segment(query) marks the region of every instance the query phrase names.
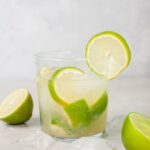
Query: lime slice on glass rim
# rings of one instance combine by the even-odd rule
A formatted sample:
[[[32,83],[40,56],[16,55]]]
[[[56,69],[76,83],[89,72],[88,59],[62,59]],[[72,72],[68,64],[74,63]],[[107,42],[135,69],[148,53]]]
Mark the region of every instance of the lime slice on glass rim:
[[[122,140],[124,145],[127,150],[149,150],[150,148],[150,118],[147,117],[141,114],[137,113],[129,113],[129,114],[126,118],[123,124],[122,131]]]
[[[128,66],[130,62],[131,56],[130,50],[128,45],[124,38],[119,34],[111,31],[107,31],[97,34],[90,39],[86,47],[85,53],[88,66],[90,67],[92,71],[99,75],[107,75],[107,76],[109,80],[115,78],[119,74]],[[107,68],[106,70],[106,66],[107,64]]]
[[[32,115],[33,105],[32,97],[26,89],[18,89],[8,95],[0,104],[0,119],[10,124],[20,124],[25,122],[29,120]]]

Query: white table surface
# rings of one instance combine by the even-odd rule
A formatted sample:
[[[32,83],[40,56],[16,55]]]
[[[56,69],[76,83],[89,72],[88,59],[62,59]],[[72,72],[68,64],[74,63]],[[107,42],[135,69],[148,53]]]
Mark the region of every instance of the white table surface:
[[[109,103],[108,124],[107,135],[106,139],[118,150],[124,150],[121,142],[120,133],[121,126],[125,116],[130,112],[139,112],[144,114],[150,117],[150,78],[144,78],[126,78],[118,79],[111,81],[109,91]],[[48,137],[40,131],[40,127],[38,109],[38,104],[36,88],[36,82],[32,80],[24,80],[0,80],[0,101],[10,92],[17,88],[27,88],[31,93],[33,97],[34,101],[34,110],[32,118],[26,124],[14,126],[8,125],[1,121],[0,122],[0,150],[37,150],[41,149],[45,150],[48,149],[48,141],[43,140],[46,136],[47,140],[49,138],[49,142],[55,142],[52,144],[50,149],[57,150],[52,146],[58,143],[54,139]],[[60,145],[58,149],[62,148],[60,143],[58,142]]]

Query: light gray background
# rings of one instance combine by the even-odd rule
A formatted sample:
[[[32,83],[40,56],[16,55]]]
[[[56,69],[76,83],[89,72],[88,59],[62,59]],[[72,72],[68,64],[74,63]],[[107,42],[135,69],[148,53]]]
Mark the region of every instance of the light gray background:
[[[128,41],[132,51],[132,61],[130,66],[122,75],[122,77],[136,77],[134,76],[142,77],[149,76],[150,72],[149,66],[150,64],[150,0],[0,0],[0,79],[17,79],[34,78],[35,74],[34,55],[36,52],[57,49],[77,49],[84,50],[85,45],[88,40],[93,34],[106,30],[113,30],[122,34]]]

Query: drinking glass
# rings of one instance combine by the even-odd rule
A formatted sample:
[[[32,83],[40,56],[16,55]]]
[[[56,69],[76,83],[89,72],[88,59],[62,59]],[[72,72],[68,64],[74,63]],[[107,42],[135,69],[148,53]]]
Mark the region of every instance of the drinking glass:
[[[37,76],[38,97],[39,101],[40,118],[42,130],[53,137],[60,139],[68,139],[77,138],[85,136],[100,135],[104,133],[106,128],[107,113],[108,99],[108,92],[107,88],[108,86],[107,73],[108,65],[104,63],[105,74],[99,75],[92,70],[87,62],[86,58],[84,58],[84,54],[79,53],[79,51],[68,50],[66,51],[55,51],[43,52],[36,54]],[[93,58],[99,63],[103,63],[105,58]]]

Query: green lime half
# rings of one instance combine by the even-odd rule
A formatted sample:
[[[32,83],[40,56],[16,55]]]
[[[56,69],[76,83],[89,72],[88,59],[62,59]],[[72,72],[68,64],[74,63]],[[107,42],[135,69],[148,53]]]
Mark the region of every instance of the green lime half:
[[[64,67],[60,69],[59,69],[55,72],[50,80],[49,79],[48,86],[49,90],[51,94],[51,95],[55,101],[63,106],[65,106],[74,101],[75,100],[80,99],[80,95],[75,94],[74,91],[75,85],[77,78],[81,77],[84,73],[83,71],[77,68],[73,67]]]
[[[87,63],[92,70],[96,73],[100,75],[107,75],[108,79],[112,79],[114,78],[128,66],[130,62],[131,56],[130,50],[128,45],[126,41],[120,34],[111,31],[107,31],[105,32],[104,32],[97,34],[90,39],[86,47],[86,51],[85,52]]]
[[[137,113],[130,113],[126,118],[123,125],[122,132],[122,140],[124,145],[127,150],[150,150],[150,118],[147,117]]]
[[[16,90],[10,94],[1,102],[0,107],[0,119],[10,124],[18,124],[23,123],[30,119],[30,118],[32,115],[33,106],[33,102],[31,96],[27,90],[25,89],[18,89]]]

